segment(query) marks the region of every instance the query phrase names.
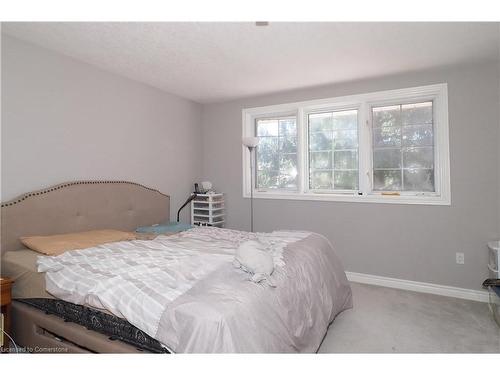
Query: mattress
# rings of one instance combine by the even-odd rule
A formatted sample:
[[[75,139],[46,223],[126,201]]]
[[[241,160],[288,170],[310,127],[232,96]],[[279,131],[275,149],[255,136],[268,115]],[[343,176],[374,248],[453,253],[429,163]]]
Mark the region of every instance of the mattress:
[[[10,277],[14,282],[12,289],[12,298],[16,299],[35,298],[40,298],[53,299],[54,297],[46,291],[45,278],[45,273],[41,273],[37,272],[36,260],[40,253],[27,249],[6,252],[2,258],[1,271],[2,276]]]
[[[78,324],[94,331],[108,335],[113,339],[125,342],[145,351],[156,353],[163,353],[168,352],[159,342],[125,320],[115,316],[106,311],[75,304],[60,300],[50,294],[46,290],[45,273],[37,272],[36,260],[40,254],[27,248],[22,250],[6,252],[2,258],[2,276],[7,276],[14,280],[12,287],[12,298],[29,305],[49,314],[53,314],[66,320]]]

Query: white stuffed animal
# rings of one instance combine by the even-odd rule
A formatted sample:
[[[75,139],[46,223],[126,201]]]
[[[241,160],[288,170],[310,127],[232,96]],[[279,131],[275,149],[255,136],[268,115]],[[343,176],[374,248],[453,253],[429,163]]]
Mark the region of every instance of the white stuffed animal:
[[[271,282],[270,277],[274,270],[274,263],[272,255],[263,244],[255,240],[249,240],[241,244],[237,250],[233,264],[237,268],[239,268],[251,274],[253,276],[249,279],[256,283],[266,280],[270,286],[275,286],[273,282]]]

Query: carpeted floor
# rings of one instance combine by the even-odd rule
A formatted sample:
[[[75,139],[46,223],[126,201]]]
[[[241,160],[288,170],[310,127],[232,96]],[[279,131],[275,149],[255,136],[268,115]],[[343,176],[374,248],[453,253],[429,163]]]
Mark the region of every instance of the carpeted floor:
[[[500,330],[490,315],[487,304],[465,300],[368,285],[352,283],[354,308],[341,313],[331,325],[319,351],[321,353],[482,353],[490,352],[500,353]]]

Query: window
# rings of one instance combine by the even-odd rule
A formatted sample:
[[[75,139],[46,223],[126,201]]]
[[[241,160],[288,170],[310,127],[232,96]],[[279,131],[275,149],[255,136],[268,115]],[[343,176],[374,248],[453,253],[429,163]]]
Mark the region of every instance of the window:
[[[276,117],[274,118],[266,118],[256,119],[256,133],[259,138],[259,145],[256,150],[256,187],[261,190],[268,189],[278,189],[297,190],[297,178],[298,174],[297,167],[297,130],[295,117]]]
[[[348,190],[353,191],[358,189],[358,131],[357,110],[348,110],[334,112],[312,113],[308,115],[309,190]]]
[[[433,119],[433,101],[419,103],[372,108],[373,160],[373,190],[378,191],[400,191],[431,192],[435,191],[434,180],[434,154],[432,117]]]
[[[264,107],[243,109],[243,136],[258,136],[259,140],[255,155],[255,186],[251,187],[249,170],[250,160],[249,151],[243,148],[243,192],[246,197],[253,188],[255,198],[295,199],[422,204],[450,204],[447,84],[427,86]]]

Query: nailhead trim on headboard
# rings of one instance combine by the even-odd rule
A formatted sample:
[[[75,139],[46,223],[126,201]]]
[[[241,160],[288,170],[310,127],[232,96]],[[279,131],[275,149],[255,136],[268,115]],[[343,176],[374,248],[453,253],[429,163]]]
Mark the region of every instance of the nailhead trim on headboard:
[[[75,185],[90,184],[128,184],[135,185],[140,187],[151,191],[156,192],[166,197],[170,197],[156,189],[151,188],[138,183],[127,181],[116,181],[96,180],[94,181],[77,181],[59,184],[39,191],[27,193],[20,196],[11,200],[1,204],[1,208],[14,205],[23,201],[28,198],[33,196],[37,196],[65,188],[71,186]]]

